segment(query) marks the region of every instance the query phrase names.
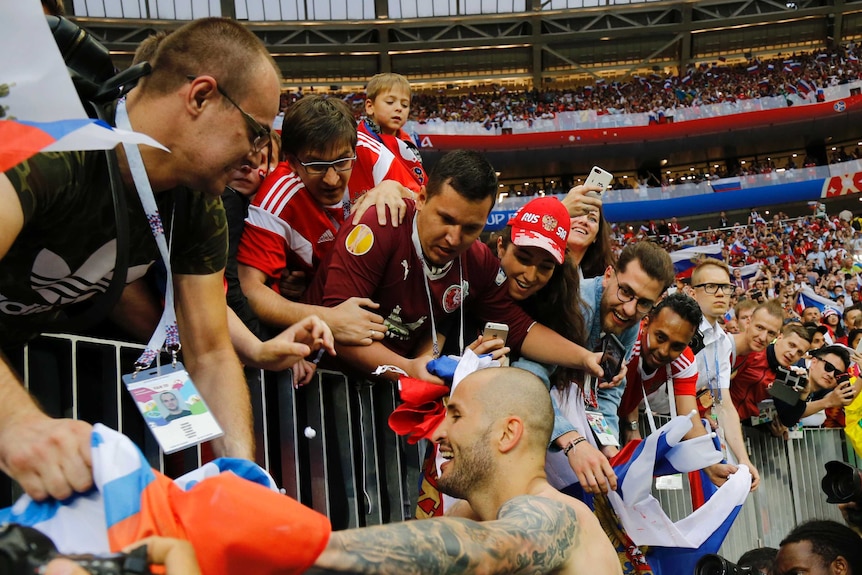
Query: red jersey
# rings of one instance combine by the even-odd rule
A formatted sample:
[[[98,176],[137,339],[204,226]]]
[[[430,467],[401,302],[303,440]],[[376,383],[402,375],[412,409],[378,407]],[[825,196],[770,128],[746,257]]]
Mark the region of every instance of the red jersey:
[[[414,180],[415,184],[398,180],[402,184],[418,192],[420,187],[426,185],[427,177],[417,147],[410,137],[403,130],[399,129],[397,134],[393,136],[376,132],[366,121],[360,122],[357,131],[359,135],[363,135],[382,143],[390,151],[405,170]]]
[[[646,337],[644,329],[643,326],[633,348],[631,357],[627,366],[625,389],[618,410],[618,415],[623,418],[636,409],[642,403],[645,391],[650,403],[651,410],[658,414],[670,414],[670,408],[665,384],[669,381],[673,381],[673,391],[675,396],[695,396],[698,377],[697,364],[692,350],[687,346],[679,357],[670,364],[659,368],[648,374],[644,371],[644,366],[641,360],[642,339]]]
[[[775,374],[769,366],[766,350],[758,352],[752,352],[743,356],[737,357],[732,370],[730,390],[733,403],[737,410],[741,420],[759,415],[760,411],[758,405],[761,401],[770,397],[767,391],[768,386],[775,380]]]
[[[266,274],[275,289],[283,270],[304,271],[310,279],[321,261],[334,244],[335,237],[345,217],[344,210],[341,204],[325,208],[320,206],[307,190],[299,176],[293,171],[287,162],[282,162],[264,181],[250,206],[237,253],[237,262],[256,268]]]
[[[375,312],[384,317],[388,330],[383,343],[391,350],[403,356],[410,357],[416,346],[430,334],[432,313],[437,327],[451,319],[458,323],[462,301],[466,301],[468,310],[477,320],[507,323],[509,327],[508,345],[516,354],[534,321],[509,298],[505,285],[505,277],[498,260],[482,242],[477,241],[458,259],[434,273],[429,273],[427,284],[430,290],[430,302],[427,293],[424,267],[414,243],[415,204],[408,199],[406,216],[400,227],[380,226],[373,210],[369,210],[357,225],[345,225],[337,237],[334,247],[324,262],[307,293],[309,303],[333,307],[352,297],[368,297],[381,305]]]
[[[356,161],[348,184],[349,198],[351,205],[363,194],[385,180],[395,180],[416,193],[420,192],[420,186],[414,177],[387,147],[373,135],[358,128],[357,132]]]

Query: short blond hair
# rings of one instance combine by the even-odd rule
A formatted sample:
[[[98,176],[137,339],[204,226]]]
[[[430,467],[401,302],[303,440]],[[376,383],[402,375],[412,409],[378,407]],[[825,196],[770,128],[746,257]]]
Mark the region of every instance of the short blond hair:
[[[717,267],[725,271],[730,279],[731,275],[729,266],[723,261],[713,258],[703,258],[697,263],[692,272],[691,277],[693,286],[697,284],[695,280],[701,270],[706,267],[711,266]]]
[[[378,95],[390,91],[394,88],[402,88],[410,96],[412,96],[411,88],[407,79],[402,75],[395,73],[380,73],[373,76],[369,81],[366,88],[366,95],[367,99],[374,101]]]

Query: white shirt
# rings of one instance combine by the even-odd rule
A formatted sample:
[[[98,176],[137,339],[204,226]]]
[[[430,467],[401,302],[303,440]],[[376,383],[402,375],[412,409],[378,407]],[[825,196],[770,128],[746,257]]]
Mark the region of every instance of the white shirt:
[[[696,356],[698,375],[697,391],[710,387],[714,389],[719,388],[725,390],[729,389],[731,369],[730,359],[733,348],[733,342],[731,336],[727,334],[717,322],[712,326],[704,316],[699,328],[704,338],[705,347]]]

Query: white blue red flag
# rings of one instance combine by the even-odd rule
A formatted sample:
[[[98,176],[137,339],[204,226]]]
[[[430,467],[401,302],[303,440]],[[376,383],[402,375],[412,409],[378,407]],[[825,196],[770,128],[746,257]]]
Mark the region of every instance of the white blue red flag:
[[[12,507],[0,510],[0,523],[11,522],[36,528],[52,539],[61,553],[100,553],[115,552],[134,542],[152,535],[185,539],[194,547],[202,572],[211,575],[227,575],[235,573],[287,574],[305,572],[327,544],[331,527],[326,517],[279,493],[270,476],[253,462],[234,459],[219,459],[175,481],[153,470],[136,446],[125,436],[98,423],[92,433],[92,457],[94,486],[90,491],[60,502],[53,500],[37,502],[24,494]]]
[[[714,433],[687,440],[681,439],[692,427],[691,417],[683,415],[675,418],[648,436],[629,452],[631,456],[624,462],[615,459],[614,466],[619,486],[616,492],[610,492],[608,497],[627,534],[637,546],[649,546],[646,558],[655,575],[672,575],[692,573],[696,562],[704,554],[717,552],[745,501],[750,490],[751,474],[746,466],[741,466],[720,489],[708,482],[704,487],[708,499],[705,504],[688,516],[676,522],[669,518],[651,492],[652,478],[656,476],[700,470],[707,466],[721,461],[722,455],[715,445]]]
[[[801,314],[804,309],[808,307],[815,307],[819,309],[821,314],[827,309],[833,309],[842,315],[844,307],[835,301],[817,294],[809,286],[804,286],[800,291],[797,298],[796,307],[797,313]]]
[[[150,145],[166,149],[147,136],[114,128],[87,117],[39,4],[27,0],[26,2],[0,2],[0,70],[4,71],[0,85],[0,171],[5,171],[41,151],[58,151],[111,149],[121,142]],[[20,57],[22,46],[26,46],[27,58]]]
[[[704,246],[695,246],[675,251],[670,253],[671,259],[673,263],[675,272],[678,278],[689,277],[698,260],[702,257],[708,257],[721,258],[722,245],[717,243]]]

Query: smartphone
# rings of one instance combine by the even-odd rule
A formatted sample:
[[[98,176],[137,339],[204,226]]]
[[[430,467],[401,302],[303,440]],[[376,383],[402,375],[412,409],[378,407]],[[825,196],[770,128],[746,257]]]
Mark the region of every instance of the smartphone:
[[[605,335],[602,341],[602,356],[600,360],[600,365],[604,373],[603,380],[609,382],[619,373],[625,353],[625,348],[616,336],[610,333]]]
[[[614,176],[610,173],[595,165],[591,170],[585,181],[584,186],[601,187],[603,191],[609,188],[613,180]]]
[[[482,335],[484,341],[488,341],[495,338],[501,339],[505,345],[509,330],[508,325],[501,323],[487,322],[484,327]]]

